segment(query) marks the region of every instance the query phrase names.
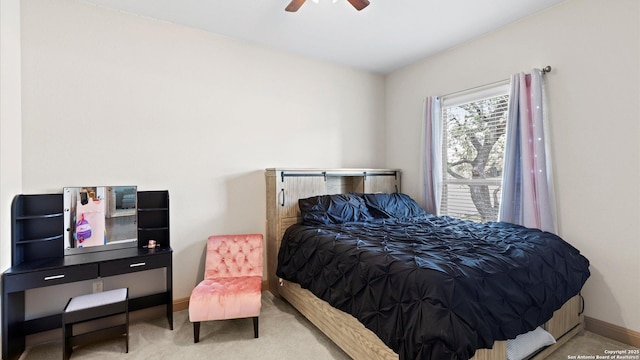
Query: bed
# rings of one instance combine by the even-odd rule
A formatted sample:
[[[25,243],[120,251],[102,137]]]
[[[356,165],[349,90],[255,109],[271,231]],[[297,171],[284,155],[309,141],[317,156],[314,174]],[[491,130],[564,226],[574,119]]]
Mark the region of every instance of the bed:
[[[277,264],[275,271],[280,284],[276,291],[293,305],[353,358],[420,359],[506,359],[508,339],[543,328],[558,342],[539,351],[536,356],[543,357],[582,328],[580,289],[589,276],[588,261],[573,247],[555,235],[504,223],[481,224],[427,214],[409,197],[399,192],[377,193],[382,189],[397,190],[398,173],[394,180],[373,181],[369,171],[369,184],[362,184],[353,176],[335,176],[338,186],[326,184],[328,172],[324,172],[325,192],[317,178],[311,187],[321,194],[306,197],[315,190],[299,191],[313,176],[298,177],[297,191],[305,196],[289,196],[289,201],[298,200],[300,213],[282,224],[280,240],[276,240]],[[277,197],[281,208],[286,201]],[[283,186],[279,196],[286,195]],[[277,209],[267,216],[277,214]]]

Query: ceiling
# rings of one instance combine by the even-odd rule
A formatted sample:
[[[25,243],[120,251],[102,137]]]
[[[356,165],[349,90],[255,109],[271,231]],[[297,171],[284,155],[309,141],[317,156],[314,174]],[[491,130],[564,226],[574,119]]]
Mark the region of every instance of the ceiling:
[[[321,0],[317,3],[308,0],[296,13],[284,12],[290,0],[83,0],[98,5],[207,31],[307,57],[377,73],[388,73],[413,62],[476,38],[512,22],[560,3],[566,0],[370,0],[371,4],[361,11],[357,11],[345,0]]]

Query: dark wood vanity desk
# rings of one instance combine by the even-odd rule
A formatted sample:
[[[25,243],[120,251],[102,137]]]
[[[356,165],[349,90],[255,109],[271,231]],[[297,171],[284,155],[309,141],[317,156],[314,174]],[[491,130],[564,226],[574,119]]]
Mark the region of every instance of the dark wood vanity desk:
[[[129,299],[129,312],[159,305],[166,305],[166,313],[170,329],[173,329],[172,297],[172,249],[168,248],[151,250],[131,248],[67,256],[61,259],[53,259],[21,264],[5,271],[2,276],[2,358],[6,360],[19,358],[25,347],[25,336],[62,327],[62,317],[60,313],[41,318],[25,321],[25,291],[30,289],[94,279],[160,268],[166,268],[166,291],[136,298]],[[129,287],[135,287],[134,283]]]
[[[2,274],[2,359],[9,360],[18,359],[25,348],[25,336],[61,327],[63,306],[58,313],[38,318],[26,320],[25,313],[25,291],[45,287],[144,271],[164,268],[166,276],[164,291],[129,299],[129,310],[133,311],[161,305],[165,305],[169,328],[173,330],[172,293],[172,250],[169,245],[168,202],[168,194],[165,190],[156,192],[138,192],[138,246],[120,249],[84,253],[63,256],[57,250],[46,253],[47,247],[62,249],[62,235],[46,233],[50,229],[60,229],[58,211],[51,211],[51,206],[32,206],[33,211],[28,210],[29,202],[37,200],[52,201],[57,210],[57,195],[45,195],[40,199],[32,197],[40,195],[27,195],[27,200],[23,199],[24,204],[16,204],[20,195],[14,201],[12,232],[12,260],[14,265]],[[157,239],[159,247],[149,250],[143,246],[149,239]],[[32,255],[37,249],[46,254]],[[136,284],[132,279],[129,288],[135,288]],[[40,230],[28,230],[34,226]],[[47,225],[50,220],[56,224]]]

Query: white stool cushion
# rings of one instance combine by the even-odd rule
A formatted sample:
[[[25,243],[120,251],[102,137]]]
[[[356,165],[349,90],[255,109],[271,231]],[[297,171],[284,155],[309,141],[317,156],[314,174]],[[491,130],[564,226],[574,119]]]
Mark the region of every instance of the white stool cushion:
[[[120,302],[126,300],[127,296],[127,288],[122,288],[113,290],[77,296],[72,298],[65,309],[65,312],[71,312],[105,305]]]

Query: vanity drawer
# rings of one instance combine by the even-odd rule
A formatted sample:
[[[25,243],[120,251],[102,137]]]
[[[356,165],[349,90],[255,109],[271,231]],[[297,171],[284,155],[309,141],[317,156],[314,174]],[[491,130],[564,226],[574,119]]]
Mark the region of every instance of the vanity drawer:
[[[28,289],[37,288],[97,278],[98,276],[98,264],[88,264],[86,265],[70,266],[62,268],[9,275],[4,277],[5,287],[7,292],[11,292],[22,291]]]
[[[100,268],[100,276],[104,277],[109,276],[153,269],[171,266],[171,253],[166,254],[161,254],[150,256],[140,257],[127,259],[117,260],[101,263]]]

